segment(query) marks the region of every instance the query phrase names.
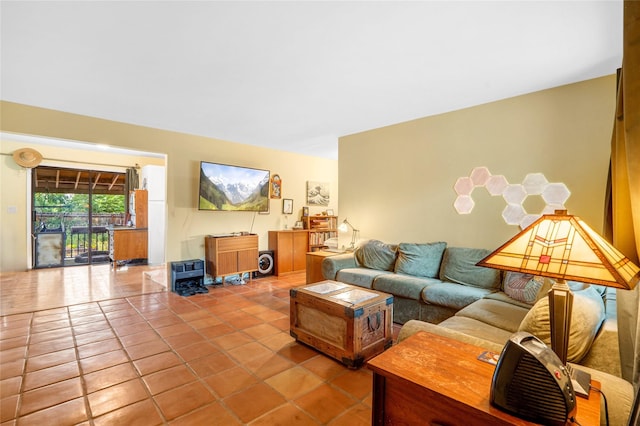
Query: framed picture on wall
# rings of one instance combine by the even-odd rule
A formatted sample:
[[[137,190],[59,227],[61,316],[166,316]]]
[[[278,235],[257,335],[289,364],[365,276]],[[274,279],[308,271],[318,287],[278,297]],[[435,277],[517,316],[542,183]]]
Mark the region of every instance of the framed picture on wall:
[[[305,206],[302,209],[302,216],[304,217],[308,217],[309,215],[309,207]]]
[[[283,214],[292,214],[293,212],[293,200],[291,199],[283,199]]]

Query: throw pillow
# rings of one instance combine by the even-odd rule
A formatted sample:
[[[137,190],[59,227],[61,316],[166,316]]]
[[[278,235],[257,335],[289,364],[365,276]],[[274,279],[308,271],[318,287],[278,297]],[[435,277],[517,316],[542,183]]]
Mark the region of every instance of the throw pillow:
[[[438,274],[444,251],[446,247],[446,242],[433,242],[435,243],[418,244],[404,243],[400,243],[398,247],[398,257],[395,266],[395,272],[415,276],[432,278],[436,278]]]
[[[376,240],[369,240],[356,248],[354,255],[359,265],[366,268],[385,271],[393,271],[397,255],[397,246],[383,243],[383,242]]]
[[[578,291],[573,291],[574,296],[571,319],[567,361],[578,363],[588,352],[605,318],[605,309],[601,297],[591,286]],[[526,331],[536,336],[549,346],[551,342],[550,332],[549,303],[546,296],[536,302],[520,324],[519,331]]]
[[[509,271],[505,275],[503,284],[504,292],[510,297],[518,301],[533,305],[538,299],[539,292],[542,287],[544,282],[542,277],[536,277],[532,275]]]

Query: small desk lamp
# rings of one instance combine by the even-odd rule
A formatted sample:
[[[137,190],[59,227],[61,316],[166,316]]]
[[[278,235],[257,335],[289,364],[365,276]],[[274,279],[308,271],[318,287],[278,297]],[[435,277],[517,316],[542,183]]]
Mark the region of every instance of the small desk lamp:
[[[497,269],[553,278],[555,282],[548,294],[549,300],[551,343],[552,348],[562,362],[566,365],[573,298],[573,295],[565,280],[572,280],[630,290],[634,288],[640,279],[640,269],[608,242],[577,217],[567,214],[566,210],[558,210],[553,214],[544,215],[482,260],[476,265]]]
[[[352,238],[349,246],[347,250],[349,251],[353,251],[355,249],[355,245],[359,236],[359,232],[361,232],[357,229],[345,218],[338,228],[340,232],[346,232],[348,231],[348,227],[351,227],[353,231],[352,236]]]

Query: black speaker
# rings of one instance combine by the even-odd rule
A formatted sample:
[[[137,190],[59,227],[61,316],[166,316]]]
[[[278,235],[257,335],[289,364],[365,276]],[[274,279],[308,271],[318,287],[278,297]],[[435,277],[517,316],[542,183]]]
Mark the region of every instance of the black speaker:
[[[518,332],[513,334],[503,349],[495,369],[492,381],[490,399],[491,404],[516,416],[547,425],[565,425],[568,418],[574,416],[576,412],[576,398],[569,371],[554,352],[538,338],[526,332]]]
[[[275,267],[274,262],[274,251],[260,251],[258,259],[258,271],[253,273],[253,277],[256,278],[264,276],[273,275]]]

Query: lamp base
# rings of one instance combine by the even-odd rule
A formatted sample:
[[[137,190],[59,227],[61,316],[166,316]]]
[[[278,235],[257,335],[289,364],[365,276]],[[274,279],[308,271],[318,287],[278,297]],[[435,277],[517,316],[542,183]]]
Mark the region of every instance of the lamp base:
[[[588,399],[589,395],[590,387],[591,375],[588,373],[579,369],[573,367],[567,364],[566,367],[570,375],[574,391],[577,395]]]

